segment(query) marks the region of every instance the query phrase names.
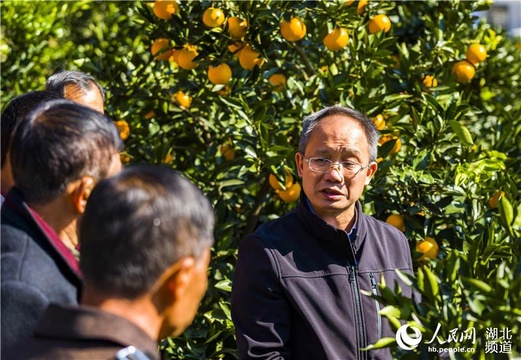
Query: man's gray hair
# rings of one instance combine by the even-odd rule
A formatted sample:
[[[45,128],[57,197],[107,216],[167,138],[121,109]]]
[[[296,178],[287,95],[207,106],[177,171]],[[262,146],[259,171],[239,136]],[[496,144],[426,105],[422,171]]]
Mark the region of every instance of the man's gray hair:
[[[305,117],[303,121],[303,127],[299,144],[299,151],[303,154],[305,153],[305,149],[312,133],[318,123],[323,119],[329,116],[341,114],[358,121],[364,130],[368,143],[370,157],[370,161],[375,161],[377,157],[379,136],[378,130],[372,120],[364,114],[356,110],[338,105],[335,105],[321,110]]]

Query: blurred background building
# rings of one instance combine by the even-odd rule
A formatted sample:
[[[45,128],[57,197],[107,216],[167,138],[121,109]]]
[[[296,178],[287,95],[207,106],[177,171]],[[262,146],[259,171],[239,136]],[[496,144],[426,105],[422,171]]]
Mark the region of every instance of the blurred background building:
[[[521,0],[495,0],[489,11],[479,13],[479,15],[487,18],[487,22],[503,28],[509,32],[512,36],[521,37]]]

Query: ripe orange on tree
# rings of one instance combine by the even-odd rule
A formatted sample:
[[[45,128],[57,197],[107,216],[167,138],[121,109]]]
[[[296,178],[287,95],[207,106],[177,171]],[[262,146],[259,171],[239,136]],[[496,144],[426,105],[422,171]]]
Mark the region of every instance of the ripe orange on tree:
[[[225,20],[225,16],[223,11],[218,8],[208,7],[203,14],[203,22],[207,27],[212,28],[218,27],[222,25]]]
[[[487,56],[487,52],[485,47],[483,45],[479,44],[473,44],[467,49],[466,56],[466,60],[475,65],[479,63],[480,62],[485,60]]]
[[[155,117],[156,115],[155,111],[151,110],[153,111],[151,111],[146,114],[145,115],[145,119],[148,120],[149,120]]]
[[[368,4],[368,0],[360,0],[357,7],[357,13],[360,15],[364,12],[365,8]]]
[[[489,203],[490,208],[494,209],[497,208],[499,200],[506,194],[503,191],[499,190],[497,190],[489,200],[488,205]]]
[[[174,54],[174,59],[177,63],[182,69],[189,70],[193,69],[198,66],[198,63],[193,61],[193,60],[198,54],[195,46],[191,45],[186,45],[183,49],[175,51]]]
[[[132,159],[132,158],[129,154],[125,152],[122,152],[118,155],[120,155],[120,159],[121,163],[126,164],[128,164]]]
[[[237,53],[239,58],[239,62],[242,67],[247,70],[253,70],[255,66],[261,67],[264,63],[264,59],[260,58],[260,53],[256,52],[249,44],[247,44]]]
[[[392,214],[387,217],[386,222],[391,225],[403,232],[405,231],[405,223],[404,218],[402,215],[396,214]]]
[[[219,145],[219,150],[223,157],[228,161],[230,161],[234,159],[235,157],[235,149],[230,145],[221,145],[220,147]]]
[[[159,61],[168,60],[172,54],[172,51],[170,50],[169,43],[169,39],[164,38],[160,38],[155,40],[151,46],[151,53],[154,57],[155,59]]]
[[[176,1],[166,0],[156,0],[154,3],[153,10],[154,14],[158,17],[162,19],[170,19],[174,14],[179,13],[179,6],[177,2]]]
[[[466,60],[462,60],[454,64],[451,71],[452,74],[456,75],[457,81],[461,83],[467,83],[474,77],[475,73],[475,69],[474,67],[471,63]]]
[[[323,42],[327,49],[333,51],[337,51],[342,49],[347,46],[349,40],[348,31],[346,28],[337,27],[334,29],[323,38]]]
[[[130,133],[130,127],[128,123],[124,120],[117,120],[119,121],[115,121],[114,123],[119,132],[120,136],[122,140],[126,140],[129,137]]]
[[[283,90],[286,87],[287,79],[285,75],[280,73],[275,73],[270,76],[268,80],[270,84],[276,88],[279,91]]]
[[[284,20],[280,26],[280,30],[282,35],[286,40],[291,42],[295,42],[302,39],[306,34],[307,29],[305,24],[303,20],[297,17],[292,17],[289,22]]]
[[[433,237],[427,237],[422,241],[416,244],[416,251],[419,252],[423,253],[423,254],[420,259],[423,259],[428,258],[433,259],[437,258],[439,251],[439,246]]]
[[[221,96],[227,96],[231,94],[231,90],[232,90],[230,86],[228,85],[226,85],[221,89],[216,92]]]
[[[174,63],[174,66],[179,66],[177,60],[178,62],[178,56],[180,52],[180,50],[178,49],[172,49],[171,51],[171,55],[168,60]]]
[[[400,138],[397,137],[389,134],[384,134],[386,135],[382,135],[379,141],[379,144],[382,145],[389,141],[393,140],[397,140],[396,141],[394,145],[389,152],[390,155],[397,153],[401,148],[402,143],[401,142]]]
[[[232,76],[232,70],[226,63],[222,63],[216,66],[211,65],[208,69],[208,78],[213,84],[218,85],[223,85],[229,82]]]
[[[238,41],[228,46],[228,50],[232,53],[236,55],[240,54],[239,53],[247,44],[243,42]]]
[[[277,192],[279,196],[284,202],[289,203],[294,202],[298,200],[300,196],[301,188],[300,184],[296,181],[293,185],[285,190],[280,190]]]
[[[370,19],[368,23],[368,29],[371,34],[375,34],[382,31],[387,32],[389,31],[391,27],[391,23],[390,18],[383,14],[378,14]]]
[[[436,78],[432,75],[426,75],[423,79],[422,81],[425,87],[436,87],[438,84],[438,82]]]
[[[163,164],[167,164],[171,162],[174,158],[173,154],[172,153],[168,153],[162,161]]]
[[[373,122],[375,123],[376,127],[378,130],[382,130],[384,129],[386,124],[385,125],[385,120],[382,114],[380,114],[373,118]]]
[[[180,90],[181,91],[179,91],[172,95],[172,101],[176,102],[179,105],[187,109],[191,106],[192,99],[193,98]]]
[[[231,16],[227,21],[228,28],[227,32],[229,33],[231,37],[235,39],[239,39],[245,36],[247,32],[248,28],[248,23],[246,19],[243,19],[236,16]]]
[[[294,180],[293,174],[290,171],[286,170],[286,178],[285,183],[283,188],[274,174],[270,174],[269,177],[269,183],[274,190],[286,190],[290,188],[293,184]]]

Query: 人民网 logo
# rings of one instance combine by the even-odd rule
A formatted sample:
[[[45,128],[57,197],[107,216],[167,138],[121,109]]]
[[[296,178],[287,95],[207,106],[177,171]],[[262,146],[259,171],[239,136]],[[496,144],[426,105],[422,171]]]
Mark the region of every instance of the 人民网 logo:
[[[405,350],[412,350],[416,348],[422,339],[422,334],[419,328],[406,324],[400,327],[396,333],[396,340],[399,347]],[[414,334],[411,335],[406,331],[410,328]]]

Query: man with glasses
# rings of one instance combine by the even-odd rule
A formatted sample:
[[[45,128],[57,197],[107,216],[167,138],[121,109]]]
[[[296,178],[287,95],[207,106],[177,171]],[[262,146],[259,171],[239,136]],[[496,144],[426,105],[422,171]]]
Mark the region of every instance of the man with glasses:
[[[295,210],[283,217],[264,224],[241,241],[232,294],[232,317],[235,324],[240,359],[390,359],[391,355],[388,349],[366,351],[362,349],[382,338],[394,335],[387,321],[379,315],[380,303],[364,294],[379,294],[378,284],[382,282],[393,288],[398,284],[406,296],[412,296],[412,290],[400,280],[395,270],[412,274],[412,262],[407,240],[399,230],[363,213],[359,200],[365,187],[377,171],[377,150],[379,135],[373,121],[360,112],[340,106],[334,106],[322,110],[305,118],[298,151],[295,158],[303,189],[300,202]]]

